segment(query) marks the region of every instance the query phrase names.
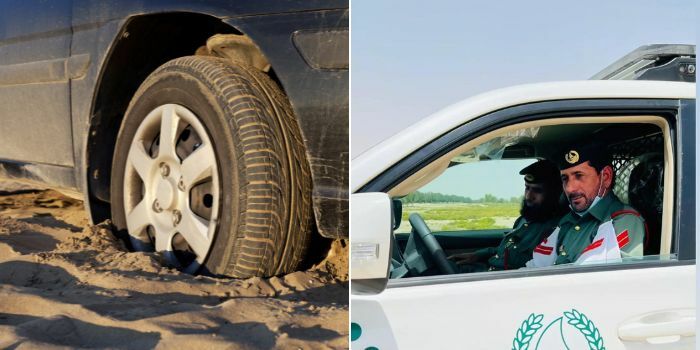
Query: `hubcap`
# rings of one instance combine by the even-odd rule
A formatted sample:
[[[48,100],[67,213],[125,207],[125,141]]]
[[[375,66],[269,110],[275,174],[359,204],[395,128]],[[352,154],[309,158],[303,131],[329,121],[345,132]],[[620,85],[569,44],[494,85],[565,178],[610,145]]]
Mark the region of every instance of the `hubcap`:
[[[167,210],[175,208],[176,202],[175,191],[173,190],[173,186],[166,180],[162,180],[158,182],[156,193],[156,198],[159,203],[161,208]]]
[[[127,159],[124,181],[124,206],[128,230],[132,241],[136,247],[146,249],[150,246],[163,253],[169,264],[191,273],[195,272],[204,261],[209,253],[217,226],[220,201],[218,167],[213,145],[203,125],[193,112],[180,105],[168,104],[158,107],[149,113],[136,131]]]

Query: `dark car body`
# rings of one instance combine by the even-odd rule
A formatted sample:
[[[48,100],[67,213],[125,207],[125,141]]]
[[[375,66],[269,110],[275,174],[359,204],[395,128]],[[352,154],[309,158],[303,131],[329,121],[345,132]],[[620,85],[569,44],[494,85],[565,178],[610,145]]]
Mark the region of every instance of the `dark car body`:
[[[0,177],[33,181],[84,198],[92,221],[97,222],[109,218],[109,178],[113,151],[119,125],[130,100],[139,85],[154,69],[173,58],[192,55],[214,34],[241,34],[249,37],[271,65],[270,76],[279,83],[291,102],[303,136],[312,173],[314,214],[319,232],[326,237],[348,237],[348,37],[349,13],[347,1],[143,1],[47,0],[5,0],[0,3]]]

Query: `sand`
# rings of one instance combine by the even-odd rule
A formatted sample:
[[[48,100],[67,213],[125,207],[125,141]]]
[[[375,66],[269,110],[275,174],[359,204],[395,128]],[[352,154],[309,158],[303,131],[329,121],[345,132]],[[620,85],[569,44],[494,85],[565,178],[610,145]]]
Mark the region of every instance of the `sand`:
[[[89,226],[82,203],[51,190],[39,190],[15,183],[0,182],[0,348],[21,349],[101,348],[282,349],[335,349],[348,347],[348,295],[347,248],[343,241],[335,241],[326,259],[308,270],[268,279],[258,278],[239,280],[187,275],[161,266],[158,253],[128,252],[121,242],[114,238],[107,223]]]

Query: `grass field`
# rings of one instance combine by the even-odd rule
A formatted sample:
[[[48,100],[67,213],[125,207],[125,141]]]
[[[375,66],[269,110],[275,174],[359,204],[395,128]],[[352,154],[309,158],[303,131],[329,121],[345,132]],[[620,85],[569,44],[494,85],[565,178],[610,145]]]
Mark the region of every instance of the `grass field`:
[[[449,231],[472,230],[479,230],[503,228],[511,228],[515,220],[519,215],[520,204],[516,203],[412,203],[403,205],[401,226],[395,232],[410,232],[411,228],[408,219],[409,214],[414,213],[419,213],[432,231]]]

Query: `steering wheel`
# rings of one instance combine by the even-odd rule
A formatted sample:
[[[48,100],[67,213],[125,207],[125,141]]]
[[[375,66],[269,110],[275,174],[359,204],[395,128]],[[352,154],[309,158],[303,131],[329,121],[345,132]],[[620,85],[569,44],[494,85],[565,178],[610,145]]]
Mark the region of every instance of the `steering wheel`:
[[[416,213],[411,213],[409,217],[409,221],[414,230],[420,238],[430,253],[432,259],[437,265],[440,270],[443,274],[456,274],[457,272],[455,266],[451,264],[439,243],[430,230],[421,216]]]

